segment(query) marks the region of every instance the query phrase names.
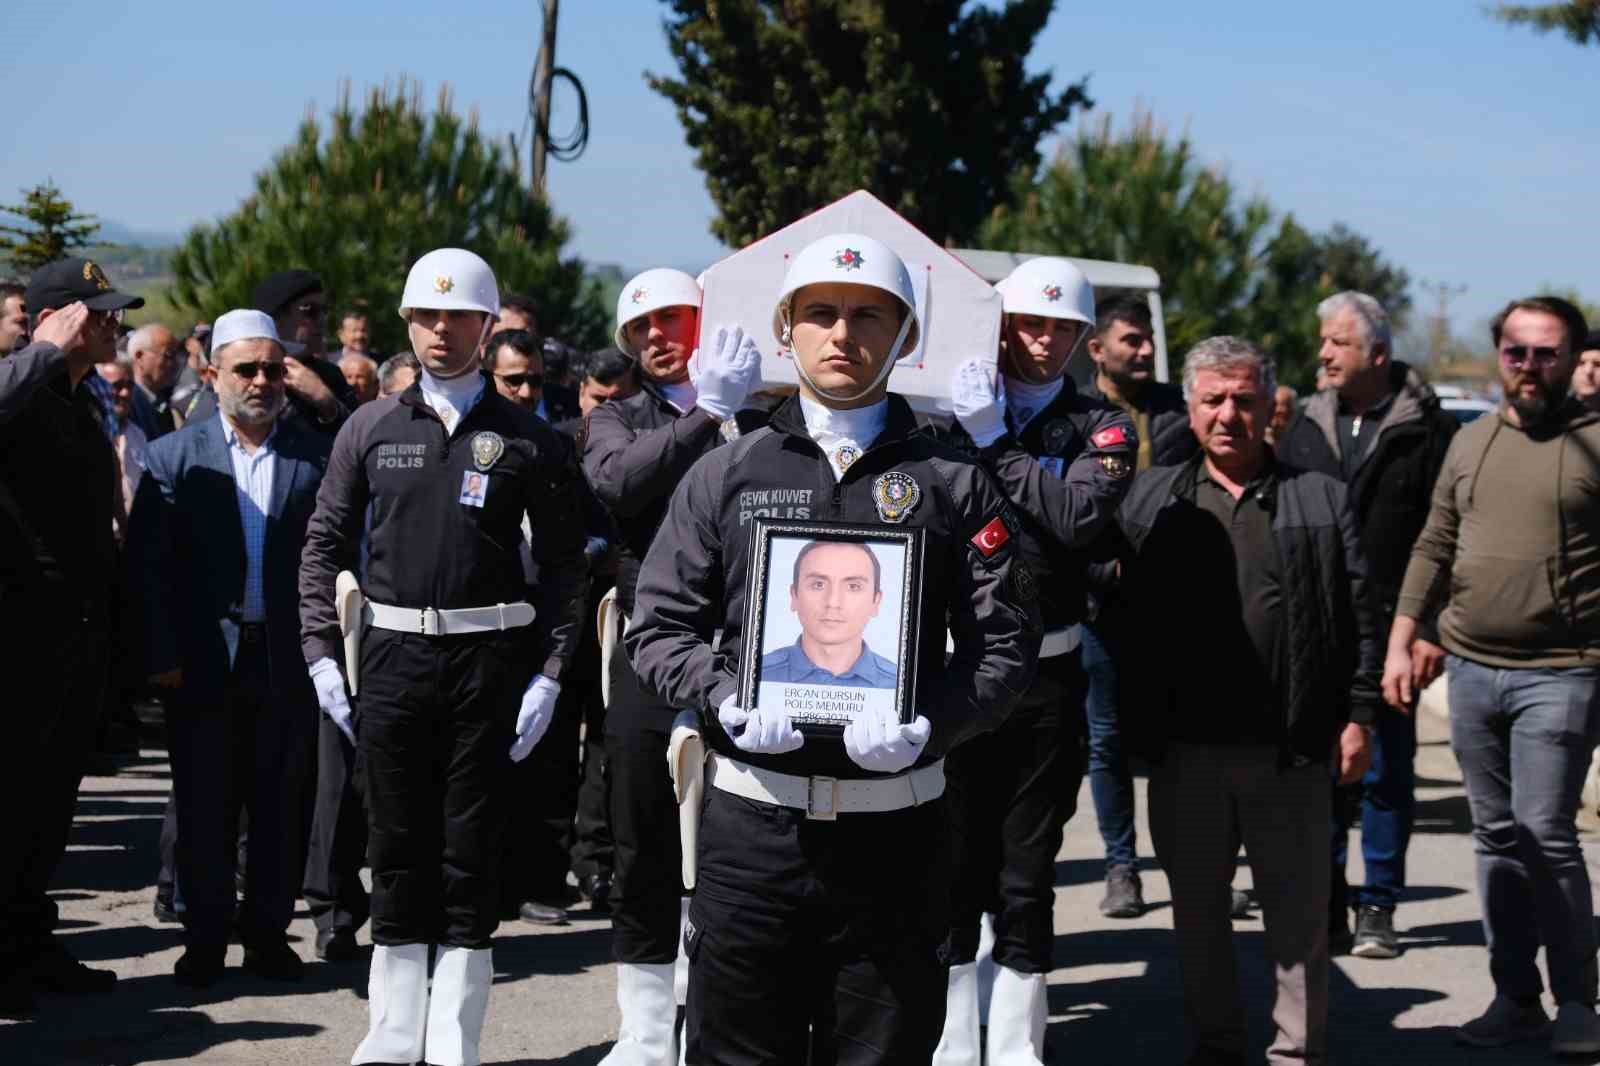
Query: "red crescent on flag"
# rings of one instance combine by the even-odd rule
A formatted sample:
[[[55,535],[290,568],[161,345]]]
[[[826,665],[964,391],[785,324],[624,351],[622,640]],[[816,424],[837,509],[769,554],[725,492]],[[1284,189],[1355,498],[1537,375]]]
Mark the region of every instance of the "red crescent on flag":
[[[1094,434],[1091,438],[1091,443],[1097,448],[1107,448],[1127,443],[1127,438],[1122,428],[1117,426],[1110,426]]]
[[[971,542],[984,557],[990,557],[1009,541],[1009,532],[1001,518],[996,516],[974,535]]]

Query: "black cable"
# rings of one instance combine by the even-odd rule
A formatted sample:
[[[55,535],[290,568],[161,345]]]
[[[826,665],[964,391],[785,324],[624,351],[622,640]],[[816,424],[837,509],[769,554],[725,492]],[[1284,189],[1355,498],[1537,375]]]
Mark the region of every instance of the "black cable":
[[[538,117],[540,97],[541,72],[536,66],[530,82],[528,124],[535,128],[535,135],[543,138],[548,156],[560,161],[573,161],[580,157],[586,149],[590,131],[586,91],[577,76],[567,68],[557,67],[553,70],[550,81],[552,101],[556,82],[564,78],[576,91],[578,103],[578,116],[574,127],[569,133],[559,139],[551,135],[548,123],[541,124]]]

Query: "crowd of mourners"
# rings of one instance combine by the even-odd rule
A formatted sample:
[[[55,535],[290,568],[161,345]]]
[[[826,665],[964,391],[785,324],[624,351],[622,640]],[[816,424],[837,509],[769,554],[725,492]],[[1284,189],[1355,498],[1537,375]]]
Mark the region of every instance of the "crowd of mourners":
[[[1173,357],[1182,384],[1157,380],[1157,324],[1138,295],[1096,291],[1070,259],[1033,257],[1000,281],[1000,346],[955,368],[945,411],[913,410],[890,374],[933,325],[898,254],[868,235],[840,233],[792,255],[765,334],[700,320],[701,283],[677,269],[647,269],[620,290],[612,346],[581,353],[543,329],[535,296],[503,291],[489,262],[458,248],[423,255],[405,278],[406,351],[373,351],[373,307],[341,305],[312,268],[265,273],[248,305],[197,323],[123,322],[141,304],[88,259],[65,258],[0,286],[0,640],[14,679],[0,790],[0,1014],[26,1018],[45,996],[113,993],[116,976],[72,957],[50,893],[86,773],[115,773],[159,715],[172,774],[152,903],[155,921],[183,926],[178,986],[227,983],[230,940],[255,978],[294,982],[309,963],[287,936],[298,898],[310,909],[318,962],[369,966],[370,1027],[352,1063],[478,1063],[499,923],[565,924],[575,910],[611,917],[621,1028],[605,1066],[833,1062],[1040,1066],[1055,952],[1055,861],[1085,778],[1104,849],[1104,916],[1144,915],[1133,778],[1146,775],[1150,843],[1167,884],[1191,1065],[1243,1064],[1251,1054],[1230,922],[1259,909],[1275,981],[1267,1062],[1327,1062],[1330,958],[1402,955],[1420,694],[1441,676],[1470,812],[1490,978],[1455,1033],[1471,1046],[1542,1040],[1556,1053],[1600,1053],[1594,902],[1576,819],[1600,728],[1600,340],[1575,305],[1552,295],[1511,300],[1490,324],[1501,400],[1475,420],[1444,407],[1420,368],[1397,359],[1389,314],[1371,295],[1344,291],[1321,302],[1317,389],[1302,402],[1251,338],[1214,336]],[[900,709],[869,709],[829,732],[752,701],[741,683],[754,518],[764,515],[834,526],[919,529],[918,670]],[[792,655],[816,684],[893,686],[896,669],[854,630],[834,646],[808,629]],[[773,388],[761,367],[782,352],[800,384]],[[1362,880],[1346,878],[1351,829],[1359,829]],[[802,560],[770,579],[799,596]]]

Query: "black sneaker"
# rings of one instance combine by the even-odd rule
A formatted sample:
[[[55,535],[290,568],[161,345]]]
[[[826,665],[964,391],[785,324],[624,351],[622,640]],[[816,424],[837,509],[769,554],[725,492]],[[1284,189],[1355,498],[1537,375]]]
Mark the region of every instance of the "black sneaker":
[[[304,965],[303,961],[287,943],[277,942],[246,948],[242,965],[244,971],[269,980],[292,982],[302,980]]]
[[[1109,918],[1130,919],[1141,917],[1145,910],[1145,904],[1142,898],[1142,886],[1137,871],[1131,865],[1119,865],[1109,868],[1106,879],[1106,894],[1099,906],[1101,913]]]
[[[1393,959],[1400,953],[1391,910],[1376,906],[1364,905],[1356,908],[1356,925],[1350,952],[1355,957],[1375,959]]]
[[[181,986],[200,989],[207,988],[217,983],[224,975],[224,956],[213,950],[204,950],[190,946],[176,962],[173,973],[175,981]]]

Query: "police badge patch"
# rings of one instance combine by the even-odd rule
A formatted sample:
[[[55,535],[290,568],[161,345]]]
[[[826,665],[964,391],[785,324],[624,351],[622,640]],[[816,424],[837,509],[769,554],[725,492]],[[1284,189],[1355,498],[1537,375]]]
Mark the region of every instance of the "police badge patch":
[[[910,475],[899,471],[892,471],[875,478],[872,492],[875,505],[881,520],[888,523],[901,523],[920,502],[921,492],[920,487]]]
[[[1018,601],[1025,603],[1033,601],[1037,596],[1038,588],[1036,579],[1028,565],[1020,559],[1016,559],[1013,564],[1011,577],[1013,592]]]
[[[1120,480],[1130,475],[1134,468],[1121,456],[1107,454],[1099,456],[1099,461],[1106,474],[1112,478]]]
[[[471,442],[471,449],[474,461],[479,470],[488,471],[504,453],[505,443],[502,437],[495,432],[485,431],[474,435]]]
[[[1045,425],[1042,432],[1042,441],[1047,452],[1053,455],[1058,455],[1064,452],[1073,434],[1074,430],[1072,423],[1064,419],[1056,419]]]

